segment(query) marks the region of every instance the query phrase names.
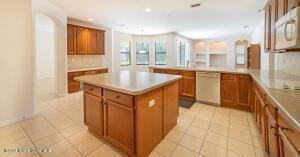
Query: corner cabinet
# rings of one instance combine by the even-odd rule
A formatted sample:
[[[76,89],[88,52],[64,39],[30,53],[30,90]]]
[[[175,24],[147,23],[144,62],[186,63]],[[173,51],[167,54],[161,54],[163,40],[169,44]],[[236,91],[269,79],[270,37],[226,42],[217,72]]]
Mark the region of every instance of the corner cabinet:
[[[73,25],[68,25],[67,28],[67,49],[68,55],[104,55],[105,53],[105,31],[103,30],[96,29],[84,27]]]
[[[221,76],[221,105],[224,107],[228,107],[242,110],[246,111],[250,111],[251,109],[250,103],[251,99],[251,78],[249,75],[239,74],[232,74],[222,73]]]

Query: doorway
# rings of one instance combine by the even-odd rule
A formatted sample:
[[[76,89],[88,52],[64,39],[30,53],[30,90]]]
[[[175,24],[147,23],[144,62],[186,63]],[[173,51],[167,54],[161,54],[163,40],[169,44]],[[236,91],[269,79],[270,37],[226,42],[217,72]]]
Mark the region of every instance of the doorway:
[[[55,41],[55,24],[51,18],[45,15],[36,15],[35,18],[35,28],[36,42],[35,46],[36,50],[36,70],[37,90],[38,102],[47,101],[56,98],[57,96],[56,77],[57,79],[56,70],[56,64]]]

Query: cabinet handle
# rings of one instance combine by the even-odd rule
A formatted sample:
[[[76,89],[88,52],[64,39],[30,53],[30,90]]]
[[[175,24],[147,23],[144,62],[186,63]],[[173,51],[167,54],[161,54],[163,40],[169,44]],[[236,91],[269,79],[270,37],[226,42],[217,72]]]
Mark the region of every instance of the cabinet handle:
[[[119,99],[121,97],[118,95],[114,98]]]
[[[95,90],[93,89],[95,88],[90,88],[91,91]]]
[[[270,126],[271,129],[275,129],[275,127],[274,126]]]
[[[285,127],[281,127],[280,126],[281,130],[286,131],[290,130],[289,129]]]

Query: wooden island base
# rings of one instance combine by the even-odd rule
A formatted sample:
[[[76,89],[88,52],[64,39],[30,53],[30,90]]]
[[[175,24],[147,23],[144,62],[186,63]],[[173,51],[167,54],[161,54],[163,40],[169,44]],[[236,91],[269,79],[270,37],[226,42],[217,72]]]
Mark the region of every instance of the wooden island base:
[[[160,142],[176,124],[179,111],[178,103],[179,89],[179,81],[178,80],[140,95],[130,95],[103,88],[98,87],[88,84],[84,84],[84,123],[88,126],[89,130],[96,134],[129,156],[144,157],[148,156]]]

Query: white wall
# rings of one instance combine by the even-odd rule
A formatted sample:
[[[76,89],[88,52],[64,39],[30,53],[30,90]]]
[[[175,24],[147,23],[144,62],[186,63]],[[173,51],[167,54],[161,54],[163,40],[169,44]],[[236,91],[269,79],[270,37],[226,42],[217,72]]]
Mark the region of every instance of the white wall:
[[[32,2],[32,16],[34,17],[38,15],[45,15],[51,18],[54,23],[55,23],[54,30],[54,49],[56,56],[56,62],[55,66],[56,76],[56,90],[58,95],[62,96],[66,96],[67,94],[67,48],[66,50],[67,42],[67,17],[64,11],[63,11],[55,6],[47,0],[31,0]],[[35,80],[34,84],[34,86],[35,104],[37,104],[37,80]],[[35,69],[34,71],[34,78],[36,79],[37,77],[37,73]],[[36,53],[34,53],[34,58],[36,58]],[[35,68],[36,67],[36,63],[35,62],[34,67]],[[34,33],[34,38],[35,36],[35,31]],[[36,39],[33,40],[36,41]]]
[[[2,91],[0,95],[0,126],[20,120],[25,115],[29,116],[33,113],[34,93],[34,60],[33,53],[34,55],[33,42],[33,21],[31,11],[31,0],[1,0],[0,11],[0,19],[1,23],[0,36],[1,49],[0,58],[0,71],[1,75],[0,80]]]
[[[81,26],[85,27],[89,27],[98,29],[105,30],[105,55],[91,55],[93,56],[83,55],[79,56],[73,55],[68,55],[68,69],[73,69],[90,68],[103,67],[107,67],[111,72],[112,70],[112,58],[113,42],[113,38],[112,34],[113,34],[112,30],[113,29],[91,23],[89,22],[72,19],[68,19],[68,24],[72,24]]]
[[[36,24],[35,22],[36,28],[35,26],[36,38],[36,63],[37,79],[45,79],[54,78],[55,76],[55,63],[54,42],[54,22],[48,17],[44,15],[37,15],[35,18]]]

